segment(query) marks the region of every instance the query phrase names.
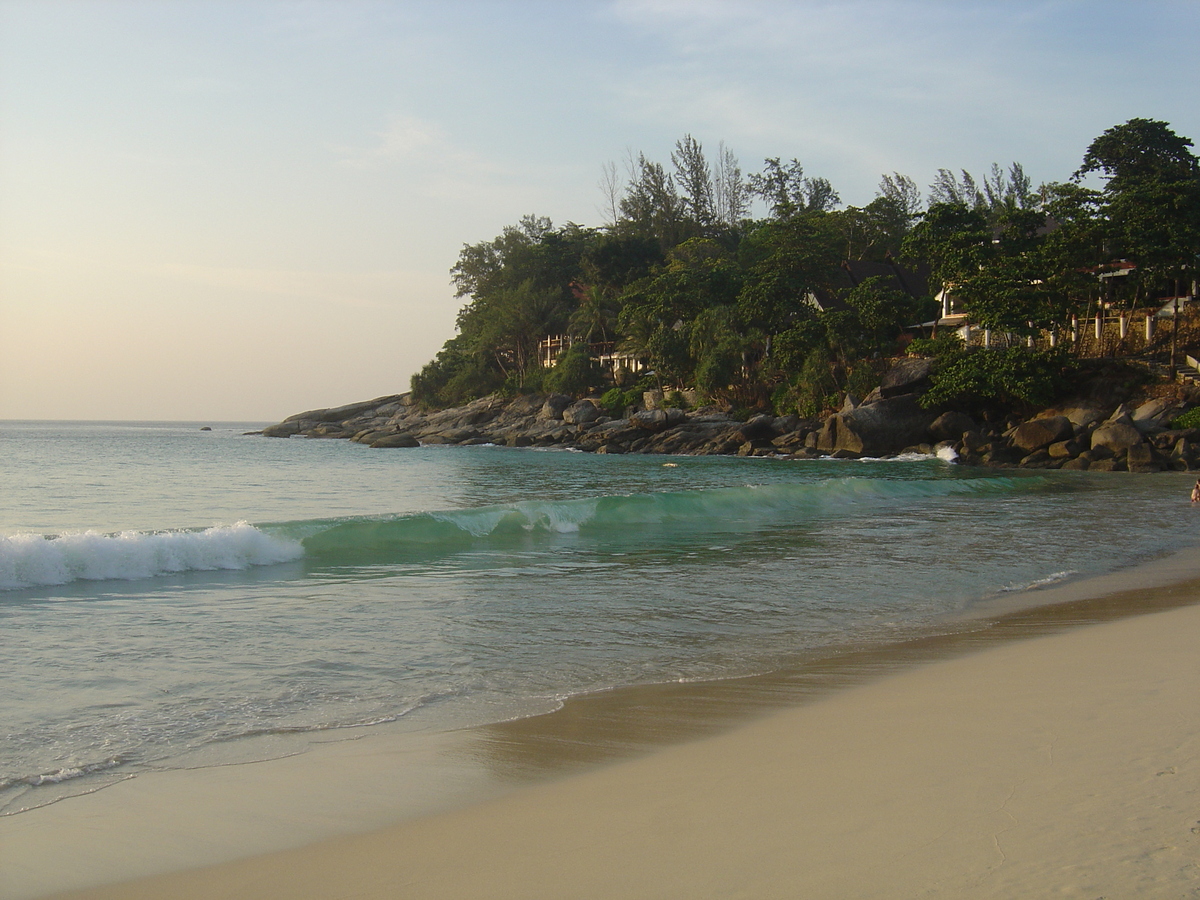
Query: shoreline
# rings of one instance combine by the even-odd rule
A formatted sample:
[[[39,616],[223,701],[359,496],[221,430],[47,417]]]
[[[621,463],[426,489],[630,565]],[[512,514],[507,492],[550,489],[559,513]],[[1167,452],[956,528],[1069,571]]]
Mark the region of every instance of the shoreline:
[[[636,686],[569,698],[556,712],[447,733],[375,735],[327,744],[299,756],[215,769],[154,773],[72,801],[0,820],[0,844],[23,866],[8,868],[4,896],[35,897],[66,889],[85,888],[80,897],[136,896],[96,886],[148,875],[162,892],[179,896],[176,886],[244,870],[292,854],[334,852],[328,864],[335,867],[344,842],[373,842],[398,829],[435,828],[449,817],[466,816],[584,780],[749,732],[779,718],[830,705],[916,673],[1079,630],[1079,626],[1146,615],[1200,603],[1200,553],[1189,550],[1126,570],[1002,598],[927,635],[887,644],[849,648],[778,672],[714,682]],[[71,845],[74,861],[64,862],[57,848]],[[301,896],[294,885],[280,895]],[[190,810],[181,822],[178,807]]]

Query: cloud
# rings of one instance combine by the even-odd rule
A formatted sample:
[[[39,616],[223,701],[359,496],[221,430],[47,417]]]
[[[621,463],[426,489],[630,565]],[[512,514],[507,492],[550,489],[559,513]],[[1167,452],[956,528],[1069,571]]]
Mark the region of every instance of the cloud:
[[[355,168],[367,168],[379,165],[420,160],[425,161],[439,157],[460,155],[454,150],[440,125],[413,116],[394,114],[388,125],[376,135],[376,140],[368,146],[360,148],[341,147],[341,164]]]

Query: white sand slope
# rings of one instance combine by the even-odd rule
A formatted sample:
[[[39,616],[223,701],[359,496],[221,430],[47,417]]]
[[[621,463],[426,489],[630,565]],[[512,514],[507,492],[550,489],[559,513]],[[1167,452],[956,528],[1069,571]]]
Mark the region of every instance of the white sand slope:
[[[1200,896],[1200,607],[1188,607],[1015,643],[912,669],[723,734],[375,833],[80,894],[92,898],[538,898],[981,898],[986,897],[1179,898]]]

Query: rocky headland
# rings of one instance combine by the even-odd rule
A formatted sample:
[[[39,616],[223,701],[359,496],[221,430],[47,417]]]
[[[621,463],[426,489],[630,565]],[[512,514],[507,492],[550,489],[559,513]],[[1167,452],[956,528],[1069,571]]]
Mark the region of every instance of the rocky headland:
[[[714,406],[687,409],[664,407],[661,394],[647,391],[642,403],[612,417],[594,397],[578,399],[561,394],[482,398],[459,408],[423,410],[405,393],[339,407],[302,412],[263,429],[262,436],[348,439],[380,450],[437,444],[559,448],[601,453],[767,456],[799,459],[885,457],[906,453],[938,454],[966,465],[1127,472],[1189,471],[1200,469],[1200,428],[1172,429],[1169,423],[1191,404],[1177,389],[1159,395],[1112,397],[1113,391],[1095,391],[1027,417],[977,418],[959,410],[927,410],[917,401],[929,384],[930,366],[926,359],[902,359],[891,367],[876,390],[861,400],[848,394],[841,411],[819,420],[760,414],[743,421]]]

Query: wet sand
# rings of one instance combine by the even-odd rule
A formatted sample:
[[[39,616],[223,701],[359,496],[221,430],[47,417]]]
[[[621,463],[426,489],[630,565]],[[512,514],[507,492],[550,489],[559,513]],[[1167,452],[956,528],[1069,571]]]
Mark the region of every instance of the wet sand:
[[[1194,568],[1195,554],[1100,582],[1036,593],[1045,606],[993,613],[913,640],[800,661],[786,671],[726,682],[630,688],[572,700],[558,713],[449,734],[344,742],[285,760],[139,777],[96,794],[0,821],[0,895],[16,898],[87,886],[79,897],[779,897],[1191,896],[1200,885],[1200,610],[1200,581],[1169,582]],[[90,886],[156,871],[162,874],[106,888]]]

